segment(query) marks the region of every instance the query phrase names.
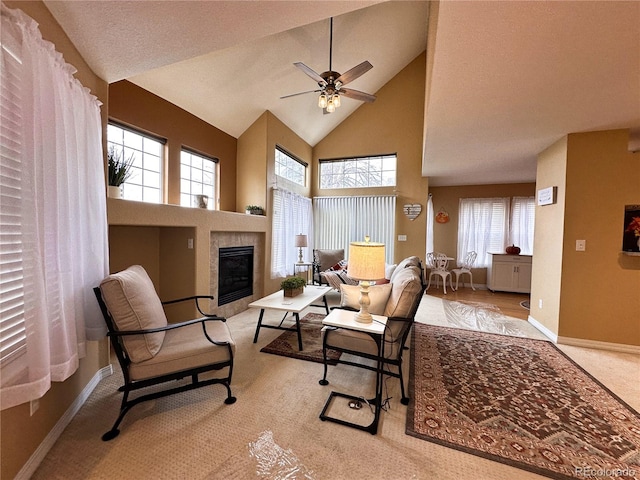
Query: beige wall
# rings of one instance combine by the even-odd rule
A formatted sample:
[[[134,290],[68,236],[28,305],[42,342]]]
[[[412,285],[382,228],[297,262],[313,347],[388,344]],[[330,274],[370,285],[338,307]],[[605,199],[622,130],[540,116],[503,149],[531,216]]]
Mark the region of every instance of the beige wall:
[[[536,188],[539,189],[557,186],[557,203],[552,205],[536,206],[535,213],[534,254],[532,261],[532,283],[530,307],[530,316],[550,331],[557,335],[559,326],[559,314],[561,289],[564,225],[566,193],[566,182],[567,137],[563,137],[538,155]],[[539,307],[542,299],[542,308]]]
[[[640,203],[637,190],[640,183],[640,154],[628,152],[628,130],[607,131],[570,134],[541,154],[538,166],[538,188],[558,185],[558,204],[536,208],[536,252],[532,282],[532,302],[531,317],[559,336],[559,343],[574,343],[580,341],[640,346],[640,257],[622,254],[624,205]],[[576,252],[575,241],[586,240],[586,252]],[[543,309],[538,308],[538,299],[543,299]],[[539,256],[538,242],[543,250]]]
[[[394,248],[396,262],[409,255],[417,255],[424,259],[425,248],[426,204],[428,179],[421,177],[422,144],[425,85],[425,53],[422,53],[376,93],[377,98],[374,103],[361,105],[356,111],[313,148],[313,174],[312,195],[317,196],[352,195],[376,195],[397,194],[396,225],[396,235],[407,235],[407,242],[398,242],[396,237]],[[318,188],[317,172],[319,159],[386,154],[397,153],[397,186],[393,188],[377,188],[322,190]],[[424,211],[412,222],[403,213],[403,204],[421,203]],[[346,98],[345,102],[353,101]]]
[[[0,440],[2,444],[0,451],[0,478],[12,479],[20,470],[100,368],[108,364],[109,355],[107,342],[87,342],[87,356],[81,359],[79,369],[67,381],[60,383],[53,383],[51,388],[39,401],[39,409],[31,417],[29,403],[0,411]],[[108,101],[108,93],[107,84],[94,74],[91,70],[42,2],[9,1],[4,2],[10,8],[18,8],[37,21],[44,39],[53,42],[57,51],[62,53],[66,62],[71,64],[77,68],[76,78],[106,105]],[[102,108],[103,125],[106,130],[106,108]]]
[[[535,195],[535,184],[509,184],[475,185],[440,187],[430,187],[429,192],[432,196],[435,215],[442,209],[448,213],[450,219],[448,223],[442,224],[434,222],[434,251],[445,253],[450,257],[457,258],[458,222],[459,202],[461,198],[476,198],[530,196]],[[474,285],[486,285],[487,273],[487,268],[472,268]]]
[[[267,220],[267,229],[265,237],[265,259],[264,294],[272,293],[280,289],[281,278],[271,278],[270,270],[271,262],[271,223],[273,210],[272,205],[272,188],[278,186],[307,197],[310,197],[311,169],[307,169],[307,179],[304,187],[289,182],[275,175],[275,150],[278,145],[301,160],[311,164],[312,148],[303,140],[270,112],[266,111],[238,138],[238,205],[256,204],[264,207]]]
[[[108,111],[110,119],[132,126],[167,140],[166,155],[167,175],[165,179],[168,197],[166,203],[180,205],[180,151],[183,146],[208,156],[219,158],[220,194],[218,209],[226,211],[236,211],[236,192],[235,188],[237,143],[236,139],[178,107],[128,81],[121,81],[109,85],[109,98]]]

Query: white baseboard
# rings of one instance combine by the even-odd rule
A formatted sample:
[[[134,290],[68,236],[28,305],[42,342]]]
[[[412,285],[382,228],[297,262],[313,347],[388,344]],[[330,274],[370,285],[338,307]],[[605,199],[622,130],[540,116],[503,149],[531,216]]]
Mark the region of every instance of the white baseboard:
[[[113,373],[113,368],[111,364],[97,371],[93,377],[59,420],[15,477],[15,480],[28,480],[33,474],[64,430],[88,398],[100,381]]]
[[[606,342],[591,340],[568,337],[558,337],[557,343],[559,344],[603,350],[640,355],[640,346]]]
[[[558,335],[550,330],[542,324],[536,320],[530,315],[528,317],[528,322],[531,324],[553,342],[558,344]]]
[[[553,332],[529,315],[527,321],[552,341],[557,344],[567,345],[595,349],[610,351],[640,355],[640,346],[615,343],[567,337],[559,336]]]

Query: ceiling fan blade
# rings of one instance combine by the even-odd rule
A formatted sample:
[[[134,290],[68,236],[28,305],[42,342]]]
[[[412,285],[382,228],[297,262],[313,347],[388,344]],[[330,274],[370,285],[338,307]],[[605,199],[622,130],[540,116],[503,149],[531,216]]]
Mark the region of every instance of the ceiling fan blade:
[[[339,90],[340,94],[353,99],[371,103],[376,100],[376,96],[371,94],[352,89],[342,88]]]
[[[372,63],[365,61],[360,64],[354,67],[346,72],[336,79],[336,83],[339,82],[344,85],[354,80],[373,68]]]
[[[313,90],[302,92],[292,94],[279,97],[281,98],[279,99],[284,99],[300,95],[302,95],[310,93],[317,93],[323,91],[320,89],[316,89],[318,90]]]
[[[301,62],[295,62],[294,65],[314,80],[321,86],[325,86],[326,85],[326,81],[316,72],[312,69]]]

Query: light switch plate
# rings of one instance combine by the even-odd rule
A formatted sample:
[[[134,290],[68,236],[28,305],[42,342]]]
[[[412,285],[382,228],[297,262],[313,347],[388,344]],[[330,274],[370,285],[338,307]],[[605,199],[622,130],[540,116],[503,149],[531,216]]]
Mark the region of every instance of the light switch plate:
[[[398,241],[407,241],[407,236],[405,235],[398,235]]]
[[[576,251],[586,251],[586,240],[576,240]]]

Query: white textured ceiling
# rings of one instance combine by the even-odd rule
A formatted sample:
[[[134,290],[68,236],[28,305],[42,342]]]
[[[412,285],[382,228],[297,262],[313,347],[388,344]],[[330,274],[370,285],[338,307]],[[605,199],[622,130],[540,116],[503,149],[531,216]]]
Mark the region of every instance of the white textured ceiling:
[[[582,1],[525,1],[469,2],[443,1],[439,6],[432,85],[427,114],[423,174],[430,177],[430,185],[505,183],[535,180],[537,154],[567,133],[619,128],[640,127],[640,2]]]
[[[348,86],[374,94],[425,48],[427,31],[427,1],[154,1],[69,1],[43,0],[92,69],[107,82],[127,79],[178,105],[237,138],[263,112],[268,109],[311,145],[315,145],[362,103],[347,98],[335,113],[323,116],[312,94],[281,100],[279,96],[314,89],[317,84],[292,65],[299,60],[320,73],[328,68],[329,17],[334,16],[333,69],[342,73],[366,59],[375,67]],[[566,133],[613,128],[640,128],[640,2],[490,1],[443,1],[439,2],[433,73],[425,122],[423,173],[433,185],[527,182],[535,179],[535,155]]]

